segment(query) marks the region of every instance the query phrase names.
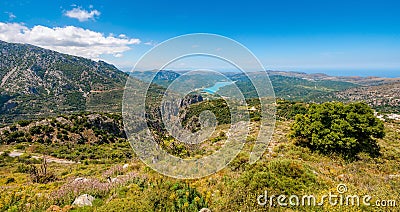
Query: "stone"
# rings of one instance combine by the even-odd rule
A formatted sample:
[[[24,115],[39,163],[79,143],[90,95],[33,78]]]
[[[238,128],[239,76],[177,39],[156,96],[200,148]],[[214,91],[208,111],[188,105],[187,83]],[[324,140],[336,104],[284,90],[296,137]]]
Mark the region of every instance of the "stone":
[[[76,198],[72,204],[74,206],[82,207],[85,206],[92,206],[92,203],[95,198],[93,196],[86,194],[84,194]]]
[[[76,178],[72,181],[75,182],[86,182],[90,181],[86,178],[79,177],[77,178]]]

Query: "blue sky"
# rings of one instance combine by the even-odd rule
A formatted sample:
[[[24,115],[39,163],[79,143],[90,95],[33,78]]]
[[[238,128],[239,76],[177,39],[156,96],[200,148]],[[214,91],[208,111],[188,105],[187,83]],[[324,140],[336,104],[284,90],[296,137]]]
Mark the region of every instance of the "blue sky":
[[[338,75],[375,75],[400,76],[400,1],[387,1],[355,0],[351,1],[335,0],[318,0],[232,1],[111,1],[107,0],[87,1],[51,0],[52,1],[2,0],[0,6],[0,39],[12,42],[30,43],[60,51],[110,62],[125,70],[131,69],[141,55],[158,43],[178,35],[201,32],[218,34],[229,37],[241,43],[253,51],[267,69],[315,72],[325,72]],[[85,38],[92,42],[84,42]],[[18,32],[18,36],[12,35]]]

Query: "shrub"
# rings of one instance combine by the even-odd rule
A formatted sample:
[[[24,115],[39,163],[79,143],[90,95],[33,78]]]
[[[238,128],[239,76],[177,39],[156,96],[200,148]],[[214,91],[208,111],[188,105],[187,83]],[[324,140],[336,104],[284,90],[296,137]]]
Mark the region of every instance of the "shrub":
[[[62,139],[63,135],[61,134],[57,134],[56,138],[60,140]]]
[[[335,102],[330,103],[318,104],[311,105],[305,115],[297,115],[294,123],[291,128],[291,132],[289,136],[295,139],[297,145],[308,147],[313,151],[317,151],[324,154],[329,154],[336,153],[344,157],[345,159],[354,160],[359,152],[365,152],[374,157],[379,156],[379,147],[375,138],[384,138],[384,126],[382,121],[375,117],[372,109],[364,103],[356,103],[346,104]]]
[[[7,136],[6,141],[6,143],[9,144],[13,142],[19,143],[27,141],[27,139],[25,137],[25,133],[21,131],[15,131],[11,133]]]
[[[15,179],[13,178],[7,178],[6,183],[7,184],[15,182]]]
[[[217,205],[215,211],[258,211],[261,209],[257,202],[258,195],[262,194],[266,191],[272,195],[282,194],[287,195],[296,194],[300,195],[309,193],[317,189],[321,189],[325,187],[325,182],[316,175],[311,167],[300,161],[285,159],[277,159],[270,161],[261,161],[243,168],[246,170],[236,179],[228,184],[226,193],[224,195],[224,202],[221,206]]]
[[[15,144],[15,149],[21,150],[25,149],[25,145],[23,144],[17,144],[16,146]]]
[[[48,171],[48,166],[45,158],[44,157],[43,163],[38,167],[34,165],[31,165],[30,174],[32,182],[37,183],[46,183],[54,181],[57,179],[55,174],[51,172]]]
[[[277,114],[276,114],[279,119],[288,120],[293,120],[297,114],[305,114],[307,111],[307,106],[305,103],[297,102],[292,102],[285,100],[277,100]]]
[[[14,125],[10,126],[11,133],[12,132],[14,132],[18,130],[17,126]]]
[[[21,127],[24,127],[30,124],[32,122],[29,120],[21,120],[17,122]]]
[[[31,169],[31,167],[25,164],[22,164],[18,165],[16,172],[21,173],[30,173]]]
[[[40,134],[41,132],[41,127],[39,126],[35,126],[31,127],[29,131],[31,135]]]

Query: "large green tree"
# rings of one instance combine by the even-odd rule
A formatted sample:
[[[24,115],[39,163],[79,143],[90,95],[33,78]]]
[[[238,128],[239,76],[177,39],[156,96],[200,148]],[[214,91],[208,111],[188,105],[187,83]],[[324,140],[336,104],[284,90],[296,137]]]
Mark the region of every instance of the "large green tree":
[[[385,134],[383,122],[374,116],[373,110],[366,103],[355,103],[345,104],[338,102],[330,102],[321,104],[311,104],[306,114],[296,116],[295,121],[291,128],[290,137],[295,139],[297,145],[304,146],[324,154],[330,154],[335,153],[340,155],[347,159],[354,160],[359,152],[365,152],[374,157],[379,156],[379,146],[376,141],[377,138],[383,138]]]

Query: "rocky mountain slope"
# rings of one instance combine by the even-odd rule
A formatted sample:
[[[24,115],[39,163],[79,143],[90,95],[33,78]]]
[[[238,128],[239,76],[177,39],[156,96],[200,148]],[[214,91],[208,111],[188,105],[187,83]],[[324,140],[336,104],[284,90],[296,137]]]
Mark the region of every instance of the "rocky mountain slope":
[[[88,110],[93,111],[115,111],[120,110],[120,102],[127,75],[113,66],[102,61],[97,62],[85,58],[68,55],[26,44],[17,44],[0,41],[0,122],[5,123],[16,119],[31,118],[53,114]]]

